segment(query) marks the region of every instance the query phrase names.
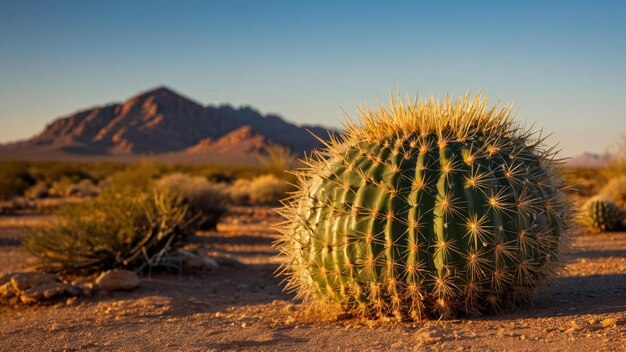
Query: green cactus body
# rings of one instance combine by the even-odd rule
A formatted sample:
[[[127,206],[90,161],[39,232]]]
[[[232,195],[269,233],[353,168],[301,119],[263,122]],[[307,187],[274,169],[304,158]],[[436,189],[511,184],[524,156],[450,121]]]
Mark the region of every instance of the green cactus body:
[[[371,316],[419,319],[430,316],[448,317],[458,312],[475,313],[494,310],[529,297],[543,280],[553,272],[558,263],[558,252],[567,227],[567,209],[560,192],[561,185],[552,175],[553,165],[537,151],[505,121],[497,120],[495,115],[477,114],[482,99],[463,105],[472,119],[464,118],[462,123],[435,124],[429,129],[406,123],[408,118],[420,119],[397,105],[394,111],[371,122],[371,113],[362,118],[371,125],[349,129],[348,136],[329,143],[327,150],[309,161],[310,167],[300,175],[300,190],[285,206],[283,212],[288,219],[281,228],[284,235],[279,246],[288,259],[283,269],[290,277],[288,286],[296,289],[301,296],[315,302],[336,304],[346,311]],[[401,122],[391,120],[399,115],[406,116]],[[421,117],[422,126],[430,122]]]
[[[594,231],[599,232],[610,231],[618,229],[621,225],[621,221],[625,218],[625,215],[617,204],[610,200],[599,198],[591,198],[583,207],[583,224]]]

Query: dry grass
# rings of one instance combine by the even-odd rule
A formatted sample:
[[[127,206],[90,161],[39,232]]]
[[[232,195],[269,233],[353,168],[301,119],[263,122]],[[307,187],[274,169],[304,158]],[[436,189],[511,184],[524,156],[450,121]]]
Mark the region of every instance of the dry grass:
[[[215,229],[219,219],[225,214],[230,202],[227,186],[221,183],[211,183],[202,177],[185,175],[181,173],[175,173],[163,177],[156,182],[156,187],[161,190],[181,198],[184,204],[188,205],[190,212],[199,216],[198,225],[199,229],[206,230],[210,230]]]
[[[277,205],[281,200],[285,198],[287,194],[292,188],[286,181],[278,178],[272,174],[267,174],[256,177],[250,180],[244,179],[237,180],[230,188],[230,193],[234,202],[238,204],[244,204],[248,203],[255,204],[270,204]]]

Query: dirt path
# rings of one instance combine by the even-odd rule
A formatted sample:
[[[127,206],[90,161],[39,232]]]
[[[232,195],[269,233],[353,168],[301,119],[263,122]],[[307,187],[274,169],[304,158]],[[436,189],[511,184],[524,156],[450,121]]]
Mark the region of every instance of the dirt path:
[[[572,260],[563,276],[541,294],[532,306],[491,317],[414,324],[380,323],[352,319],[317,322],[302,317],[302,307],[292,304],[290,296],[281,292],[279,281],[273,275],[276,266],[270,259],[273,255],[269,225],[275,218],[265,209],[255,211],[243,209],[246,213],[232,216],[221,226],[219,233],[200,235],[194,246],[232,255],[247,265],[241,268],[221,266],[216,272],[178,275],[174,274],[158,274],[146,279],[140,288],[133,292],[104,295],[40,307],[0,308],[0,351],[46,350],[57,351],[90,350],[184,350],[320,350],[357,351],[398,349],[403,350],[467,350],[522,351],[526,350],[621,351],[626,349],[626,233],[581,236],[576,240]],[[28,257],[17,247],[24,226],[29,226],[36,220],[3,218],[0,222],[0,274],[18,269],[28,264]]]

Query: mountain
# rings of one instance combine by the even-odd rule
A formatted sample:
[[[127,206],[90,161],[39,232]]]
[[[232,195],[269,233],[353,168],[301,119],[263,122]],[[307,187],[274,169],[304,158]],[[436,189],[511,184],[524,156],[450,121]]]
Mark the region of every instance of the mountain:
[[[589,153],[585,153],[571,158],[567,161],[566,166],[571,167],[601,168],[607,166],[611,160],[611,154],[601,154]]]
[[[265,147],[276,143],[264,135],[255,130],[250,125],[246,125],[228,133],[217,140],[207,137],[195,145],[185,150],[186,153],[199,155],[217,152],[226,153],[241,153],[245,154],[261,152]]]
[[[0,147],[0,154],[17,155],[26,154],[43,156],[47,155],[80,156],[106,156],[187,155],[202,157],[230,154],[245,155],[261,151],[269,145],[278,144],[291,148],[294,152],[301,153],[322,145],[311,133],[325,138],[331,130],[316,126],[297,126],[274,114],[263,115],[249,107],[235,108],[229,105],[215,106],[204,106],[165,87],[158,87],[137,95],[122,103],[105,105],[83,110],[55,120],[48,124],[42,132],[30,139],[11,143]]]

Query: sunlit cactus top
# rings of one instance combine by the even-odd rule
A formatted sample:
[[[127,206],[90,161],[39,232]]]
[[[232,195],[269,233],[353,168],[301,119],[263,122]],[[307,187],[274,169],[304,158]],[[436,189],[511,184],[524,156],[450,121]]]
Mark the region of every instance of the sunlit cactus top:
[[[555,175],[561,163],[555,160],[554,148],[544,148],[541,133],[522,128],[511,118],[511,106],[489,107],[487,98],[466,96],[458,99],[401,101],[392,98],[390,108],[360,109],[360,122],[346,122],[346,132],[339,137],[331,137],[325,148],[306,159],[307,167],[297,172],[300,189],[288,199],[282,209],[286,221],[280,225],[281,237],[278,242],[283,261],[282,273],[287,275],[287,287],[306,301],[369,317],[392,317],[417,320],[426,317],[449,317],[461,313],[470,314],[493,311],[530,298],[536,290],[560,265],[559,257],[569,226],[568,206],[562,195],[562,184]]]

